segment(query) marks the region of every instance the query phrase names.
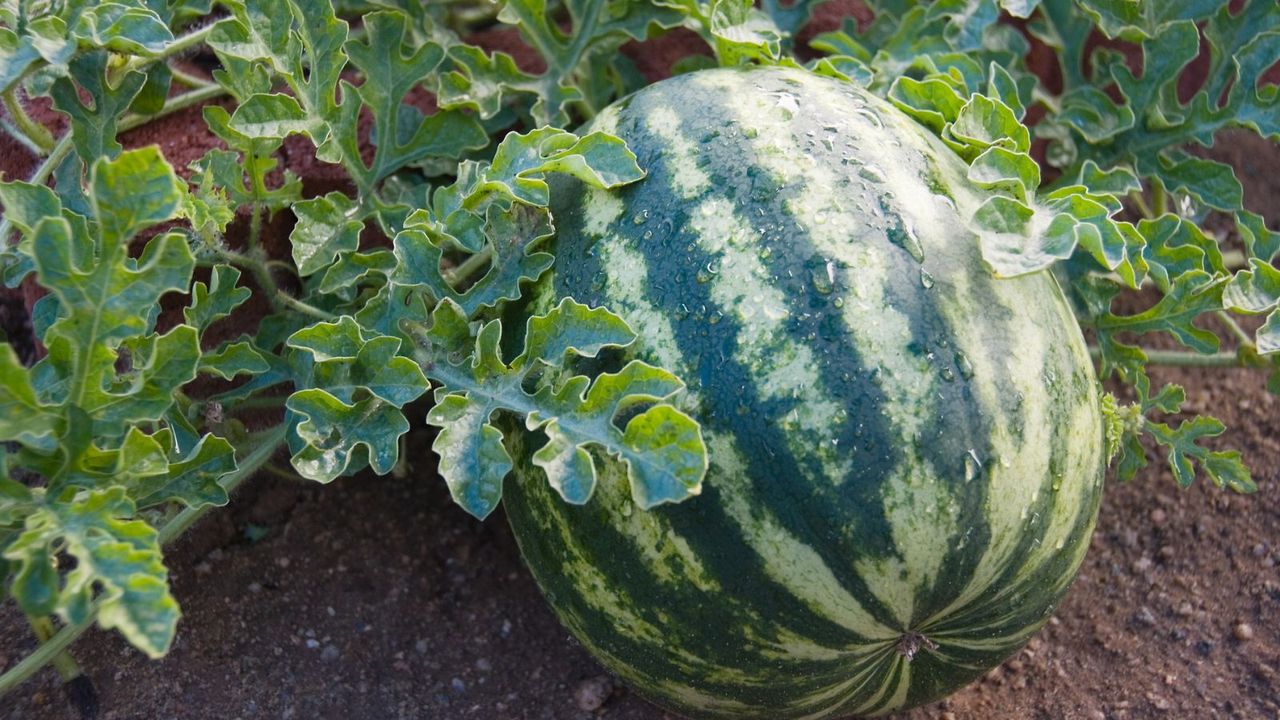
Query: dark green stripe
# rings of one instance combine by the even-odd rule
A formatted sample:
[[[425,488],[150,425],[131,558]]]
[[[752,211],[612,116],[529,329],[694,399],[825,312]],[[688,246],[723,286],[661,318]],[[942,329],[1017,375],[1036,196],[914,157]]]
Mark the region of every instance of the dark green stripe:
[[[878,507],[885,483],[904,452],[924,458],[942,483],[952,480],[951,495],[960,507],[957,525],[960,529],[931,587],[915,597],[913,625],[948,606],[972,573],[990,536],[984,510],[989,486],[978,481],[964,485],[965,457],[971,450],[985,462],[990,462],[991,420],[973,410],[982,405],[974,395],[949,338],[956,337],[939,305],[950,300],[946,292],[925,289],[920,279],[922,268],[941,279],[960,272],[985,286],[991,279],[977,256],[977,246],[930,249],[921,261],[908,250],[905,236],[917,232],[904,217],[903,202],[921,202],[920,197],[892,198],[864,177],[858,164],[838,162],[837,157],[858,157],[860,144],[872,141],[843,133],[833,138],[826,128],[849,126],[841,107],[809,102],[791,121],[791,128],[807,152],[826,160],[823,167],[835,175],[845,197],[843,211],[873,220],[870,209],[857,207],[855,188],[866,187],[884,215],[888,231],[870,230],[849,242],[878,246],[879,253],[890,260],[890,280],[884,288],[887,304],[909,320],[912,354],[925,359],[938,375],[936,396],[920,399],[928,416],[925,433],[915,447],[900,447],[881,453],[882,462],[857,467],[850,486],[854,489],[838,517],[870,518],[873,522],[859,531],[854,543],[840,549],[846,558],[867,550],[868,539],[883,540],[886,546],[873,549],[877,556],[897,554],[883,513],[866,515],[865,506]],[[793,299],[794,337],[808,340],[822,362],[823,381],[835,397],[852,398],[850,417],[861,421],[883,402],[883,395],[858,357],[856,344],[837,305],[850,300],[841,286],[825,294],[807,280],[812,269],[796,262],[817,254],[805,232],[787,210],[787,201],[814,188],[788,187],[773,193],[737,193],[735,201],[744,217],[766,197],[778,228],[771,267],[777,275],[791,274],[804,276],[803,291],[787,293]],[[756,164],[751,144],[723,142],[704,153],[709,162]],[[921,178],[931,160],[909,146],[902,149],[902,161],[918,165]],[[766,92],[795,91],[785,78],[774,76],[759,80]],[[874,442],[889,445],[902,441],[882,426]],[[991,308],[994,318],[1009,316],[1011,308]],[[958,548],[961,535],[969,534],[964,548]],[[832,143],[829,149],[822,146],[820,137]],[[793,252],[781,251],[789,243]]]
[[[699,161],[713,181],[707,195],[689,202],[672,196],[673,172],[662,153],[663,141],[639,125],[627,135],[632,144],[650,153],[647,180],[624,190],[623,197],[628,208],[661,208],[660,215],[673,221],[650,231],[646,225],[622,223],[618,229],[627,242],[647,256],[652,303],[658,307],[688,307],[692,312],[672,323],[684,357],[691,358],[704,410],[699,418],[711,429],[734,437],[747,462],[754,503],[771,510],[778,524],[815,551],[844,588],[883,624],[896,625],[895,615],[876,600],[849,559],[893,553],[889,526],[878,498],[881,482],[901,458],[888,425],[876,410],[885,398],[859,356],[843,322],[824,322],[821,313],[834,311],[812,286],[805,263],[815,254],[812,245],[781,204],[795,189],[778,188],[767,173],[751,171],[758,166],[751,142],[741,134],[720,133],[713,142],[702,143]],[[738,217],[772,228],[760,241],[761,248],[771,250],[766,266],[778,277],[796,276],[786,291],[791,312],[787,330],[793,340],[812,349],[821,381],[832,396],[848,403],[849,414],[863,425],[862,443],[852,481],[837,488],[834,482],[807,483],[802,476],[824,478],[823,466],[817,456],[797,457],[779,423],[801,400],[761,397],[765,379],[734,359],[740,330],[733,308],[719,308],[711,296],[710,282],[697,282],[696,273],[715,266],[717,258],[699,247],[687,213],[708,197],[723,197],[733,203]],[[679,109],[684,136],[696,139],[733,125],[726,98],[703,97],[699,103]],[[661,98],[635,97],[631,109],[641,117],[666,103]],[[850,448],[857,442],[854,424],[846,420],[839,423],[840,439]],[[706,536],[706,528],[690,527],[690,534]],[[713,312],[723,316],[716,324],[709,322]],[[745,174],[750,183],[731,180]],[[855,533],[845,532],[850,523],[856,524]]]

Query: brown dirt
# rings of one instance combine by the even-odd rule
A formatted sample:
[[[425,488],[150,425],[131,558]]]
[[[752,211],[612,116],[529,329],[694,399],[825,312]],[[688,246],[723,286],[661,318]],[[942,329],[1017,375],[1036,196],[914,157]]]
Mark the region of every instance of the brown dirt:
[[[524,568],[502,514],[480,524],[453,505],[435,473],[427,433],[415,432],[408,446],[416,462],[406,478],[360,475],[326,487],[264,475],[249,482],[227,509],[214,513],[166,553],[183,616],[174,650],[164,661],[150,662],[111,633],[91,631],[73,650],[97,688],[103,720],[167,718],[442,718],[658,720],[671,717],[613,682],[556,622]],[[907,719],[1114,720],[1280,717],[1280,504],[1276,495],[1280,457],[1280,400],[1263,392],[1264,376],[1244,371],[1169,370],[1155,373],[1154,380],[1186,385],[1189,411],[1214,411],[1232,428],[1224,441],[1243,450],[1261,489],[1255,497],[1229,496],[1202,483],[1180,492],[1158,458],[1132,484],[1109,486],[1091,551],[1081,574],[1049,626],[1001,668],[941,703],[900,716]],[[1240,167],[1248,204],[1278,224],[1280,200],[1272,174],[1280,155],[1271,143],[1235,136],[1207,153]],[[188,111],[125,138],[129,146],[159,141],[174,164],[181,167],[212,146],[196,112]],[[79,716],[64,699],[52,670],[46,670],[0,705],[0,717],[31,720],[75,720]],[[0,668],[10,667],[35,647],[20,614],[11,603],[0,606]],[[308,194],[327,191],[343,181],[330,168],[306,163],[305,145],[287,146],[281,155],[307,184]],[[11,177],[30,171],[30,157],[0,140],[0,168]],[[7,331],[22,330],[21,302],[0,296],[0,319]],[[627,48],[648,74],[664,72],[661,53]],[[287,217],[271,227],[280,241],[289,231]],[[669,43],[683,47],[697,44],[684,37]]]

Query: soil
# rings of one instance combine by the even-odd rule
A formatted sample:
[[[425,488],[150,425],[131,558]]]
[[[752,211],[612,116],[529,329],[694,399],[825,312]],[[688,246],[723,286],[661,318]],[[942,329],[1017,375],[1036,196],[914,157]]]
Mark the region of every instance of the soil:
[[[656,720],[671,717],[616,683],[558,624],[526,571],[501,512],[482,524],[455,507],[435,473],[428,432],[415,430],[408,445],[413,464],[403,477],[362,475],[323,486],[264,473],[247,483],[227,509],[213,513],[166,552],[174,589],[184,614],[173,650],[163,661],[150,661],[111,633],[92,630],[72,648],[98,693],[98,718],[106,719],[229,718],[443,718]],[[1280,476],[1280,400],[1264,392],[1265,376],[1249,371],[1159,370],[1152,380],[1185,385],[1188,411],[1213,411],[1231,428],[1221,441],[1243,451],[1261,490],[1253,497],[1232,496],[1202,482],[1180,491],[1159,457],[1132,483],[1108,487],[1092,547],[1079,577],[1049,625],[1010,661],[941,703],[901,715],[905,719],[1117,720],[1280,717]],[[1269,170],[1280,164],[1276,145],[1238,134],[1206,154],[1235,164],[1246,184],[1246,204],[1280,225],[1280,193]],[[159,142],[174,165],[182,167],[213,145],[196,110],[191,109],[124,137],[128,147]],[[16,720],[78,720],[85,716],[67,701],[52,670],[46,670],[0,704],[0,717]],[[0,605],[0,668],[10,667],[33,649],[35,641],[12,603]],[[313,194],[335,188],[342,178],[288,144],[281,155]],[[13,341],[25,336],[30,294],[0,296],[0,322]],[[10,178],[28,174],[33,159],[0,135],[0,171]],[[663,51],[630,49],[647,75],[663,74]],[[280,240],[289,232],[287,213],[270,230]],[[822,30],[839,25],[828,10]],[[696,39],[667,40],[687,49]],[[830,3],[853,12],[857,2]]]

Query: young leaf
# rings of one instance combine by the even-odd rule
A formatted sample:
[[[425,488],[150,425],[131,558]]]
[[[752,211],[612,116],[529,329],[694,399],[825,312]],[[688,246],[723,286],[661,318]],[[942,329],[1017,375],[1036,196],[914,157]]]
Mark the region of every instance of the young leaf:
[[[68,77],[60,77],[54,82],[50,92],[54,107],[70,117],[72,138],[78,155],[87,166],[100,157],[115,157],[122,149],[116,138],[118,119],[130,106],[146,81],[145,74],[133,70],[113,82],[107,81],[109,54],[104,50],[77,56],[70,64]],[[81,90],[91,99],[87,105],[80,97]]]
[[[126,2],[101,2],[86,7],[76,15],[72,34],[79,40],[92,46],[104,48],[127,54],[156,55],[175,39],[166,22],[153,10],[140,3]]]
[[[588,82],[590,75],[606,73],[620,46],[628,40],[644,40],[652,28],[673,28],[683,20],[681,13],[671,8],[639,0],[567,0],[562,4],[568,13],[571,26],[569,32],[563,31],[549,10],[546,0],[505,0],[498,18],[517,27],[530,46],[537,49],[547,64],[547,71],[538,77],[538,100],[530,111],[537,124],[567,125],[569,120],[566,104],[580,98],[587,101],[592,108],[603,108],[611,98],[597,90],[603,87],[612,89],[613,83]],[[599,58],[601,64],[596,67],[585,67],[587,58]]]
[[[395,254],[398,262],[391,274],[391,281],[400,286],[426,289],[437,300],[448,299],[456,303],[470,317],[483,308],[520,297],[520,283],[535,280],[552,265],[553,257],[548,253],[536,251],[539,245],[553,234],[549,212],[544,208],[513,203],[505,206],[495,203],[488,207],[483,233],[490,243],[492,262],[489,271],[473,285],[464,291],[458,291],[446,280],[441,263],[449,238],[412,224],[395,237]]]
[[[216,265],[212,270],[209,284],[197,281],[192,285],[190,306],[183,309],[183,315],[188,324],[194,327],[202,333],[217,320],[228,316],[251,297],[251,291],[247,288],[236,285],[241,275],[239,270],[227,265]]]
[[[228,380],[232,379],[241,374],[254,375],[267,372],[271,367],[266,358],[247,341],[226,344],[214,352],[205,354],[200,358],[198,369],[203,372],[208,372]]]
[[[298,220],[289,236],[294,260],[300,275],[305,277],[330,267],[338,254],[351,252],[357,249],[364,222],[356,202],[341,192],[331,192],[326,195],[298,202],[293,205],[293,210]]]
[[[353,64],[363,72],[364,80],[358,87],[343,83],[343,99],[335,124],[335,134],[342,149],[344,163],[358,186],[367,193],[380,181],[396,170],[428,157],[462,157],[467,151],[487,145],[488,139],[482,127],[466,113],[445,110],[427,117],[403,102],[411,90],[432,75],[444,57],[444,48],[434,43],[425,43],[409,52],[404,43],[408,19],[400,12],[381,11],[365,15],[366,42],[348,41],[345,49]],[[374,117],[374,157],[368,166],[361,158],[355,122],[362,103]]]
[[[544,175],[554,172],[569,174],[596,188],[612,188],[641,179],[645,174],[638,166],[634,153],[617,137],[605,133],[593,132],[581,137],[556,128],[540,128],[524,134],[510,133],[500,143],[491,162],[474,185],[468,188],[467,202],[474,205],[477,199],[491,193],[502,193],[528,205],[546,206],[550,199]]]
[[[296,352],[306,354],[311,363],[308,377],[300,378],[299,390],[290,396],[285,406],[300,418],[295,430],[304,444],[294,452],[293,465],[303,476],[326,483],[367,463],[377,472],[385,475],[396,463],[399,439],[410,427],[400,408],[425,393],[429,384],[414,361],[399,356],[401,340],[387,336],[370,336],[348,315],[334,322],[318,323],[293,334],[286,344]]]
[[[163,473],[151,476],[129,488],[130,493],[135,497],[140,508],[152,507],[168,501],[177,501],[189,507],[199,507],[205,505],[224,506],[229,500],[221,480],[236,469],[235,450],[227,440],[213,435],[205,435],[186,453],[179,452],[170,439],[172,433],[167,429],[157,434],[160,443],[170,447],[167,465]]]
[[[1249,471],[1242,463],[1240,453],[1235,451],[1221,452],[1210,451],[1197,444],[1199,439],[1221,435],[1226,427],[1218,420],[1208,417],[1197,417],[1192,420],[1184,421],[1174,428],[1167,425],[1148,421],[1144,427],[1158,443],[1167,447],[1169,465],[1180,487],[1189,487],[1195,479],[1197,461],[1215,485],[1243,493],[1252,493],[1257,489]]]
[[[12,593],[25,612],[36,617],[55,609],[67,623],[82,623],[95,599],[98,607],[97,622],[103,629],[118,629],[130,643],[152,657],[164,656],[172,641],[180,610],[169,590],[156,532],[141,520],[131,520],[136,508],[123,487],[81,492],[70,498],[44,503],[27,516],[23,533],[3,551],[4,557],[19,566]],[[74,568],[63,578],[59,576],[54,561],[55,546],[76,560]]]
[[[1261,355],[1280,353],[1280,269],[1253,257],[1250,261],[1250,270],[1239,271],[1224,289],[1223,302],[1228,309],[1247,314],[1268,314],[1268,320],[1258,331],[1256,337],[1257,352]]]
[[[1215,0],[1193,0],[1189,1],[1145,3],[1126,0],[1078,0],[1079,4],[1091,16],[1108,37],[1125,39],[1134,42],[1157,35],[1167,24],[1181,20],[1199,20],[1212,14],[1223,5]]]

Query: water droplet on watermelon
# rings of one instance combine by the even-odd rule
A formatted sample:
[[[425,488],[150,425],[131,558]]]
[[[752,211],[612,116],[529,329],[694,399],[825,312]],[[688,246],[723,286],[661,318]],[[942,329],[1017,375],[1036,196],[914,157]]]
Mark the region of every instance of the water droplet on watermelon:
[[[687,318],[689,314],[689,309],[684,303],[680,303],[677,307],[674,313],[674,316],[677,321],[681,321]]]
[[[788,92],[780,92],[775,94],[778,99],[776,103],[777,107],[783,111],[783,115],[788,119],[792,119],[799,110],[799,105],[798,98],[794,95]]]
[[[646,209],[633,215],[632,220],[633,223],[638,225],[643,224],[648,221],[649,211]]]
[[[912,227],[907,223],[900,221],[896,226],[888,230],[888,236],[891,241],[905,250],[918,262],[924,262],[924,251],[919,239]]]
[[[970,482],[981,475],[983,471],[983,465],[979,458],[975,449],[969,449],[964,456],[964,467],[965,471],[964,478],[966,482]]]
[[[967,380],[971,379],[974,375],[974,369],[972,363],[962,351],[957,350],[955,354],[955,361],[960,374]]]
[[[875,166],[871,165],[864,165],[859,171],[859,176],[867,180],[877,184],[882,184],[887,180],[881,170]]]
[[[941,373],[943,379],[947,382],[954,382],[956,377],[954,371],[949,367],[943,367]]]
[[[718,323],[723,317],[722,313],[717,310],[711,312],[707,317],[708,324],[714,325]]]
[[[653,234],[652,230],[647,230],[643,233],[642,237],[644,240],[648,240],[652,238]]]
[[[883,124],[878,115],[864,108],[857,108],[855,113],[865,118],[873,125],[878,128],[882,128]]]
[[[921,284],[926,289],[930,289],[934,287],[935,283],[933,276],[924,269],[922,267],[920,273]]]
[[[755,139],[758,135],[758,128],[748,126],[743,128],[742,132],[744,137],[748,139]]]
[[[810,272],[812,285],[820,295],[829,295],[835,289],[835,266],[833,262],[819,255],[814,255],[809,262],[811,266]]]

